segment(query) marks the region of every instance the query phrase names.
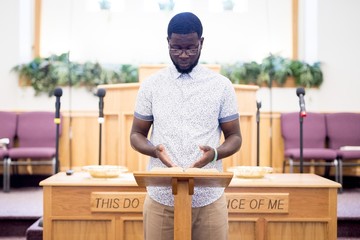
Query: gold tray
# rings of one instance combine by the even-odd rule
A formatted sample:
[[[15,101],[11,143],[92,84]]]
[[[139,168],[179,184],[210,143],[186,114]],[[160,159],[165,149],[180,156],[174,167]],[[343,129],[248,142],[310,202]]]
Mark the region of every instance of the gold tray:
[[[114,178],[119,177],[120,174],[128,171],[128,169],[127,168],[123,166],[111,165],[88,165],[90,166],[85,166],[81,169],[84,171],[89,172],[90,175],[95,178]]]
[[[273,168],[269,167],[253,166],[234,166],[236,167],[231,167],[226,170],[234,173],[234,176],[241,178],[263,178],[265,175],[273,172]]]

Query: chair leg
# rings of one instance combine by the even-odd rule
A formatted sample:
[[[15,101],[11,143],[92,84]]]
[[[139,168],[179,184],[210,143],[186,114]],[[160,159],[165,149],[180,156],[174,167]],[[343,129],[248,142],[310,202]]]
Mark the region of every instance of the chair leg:
[[[325,160],[326,166],[325,164],[324,171],[324,176],[325,178],[329,178],[330,176],[330,174],[331,166],[327,164],[331,164],[331,160]]]
[[[339,164],[337,159],[334,160],[335,174],[335,181],[339,183],[339,167],[338,166]]]
[[[4,160],[3,169],[4,173],[3,171],[3,191],[5,192],[9,192],[10,190],[10,161],[12,161],[8,158],[5,158]]]
[[[289,159],[289,172],[292,173],[293,173],[293,169],[294,163],[293,159]]]
[[[286,163],[286,159],[284,159],[283,164],[283,173],[285,173]]]
[[[339,182],[341,185],[340,192],[344,191],[343,190],[343,166],[342,159],[338,159],[338,164],[339,178]]]
[[[53,169],[51,170],[53,170],[53,174],[56,174],[57,168],[57,164],[55,156],[52,160],[52,165]]]
[[[6,158],[4,158],[3,161],[3,189],[4,193],[6,189],[5,184],[6,186]]]

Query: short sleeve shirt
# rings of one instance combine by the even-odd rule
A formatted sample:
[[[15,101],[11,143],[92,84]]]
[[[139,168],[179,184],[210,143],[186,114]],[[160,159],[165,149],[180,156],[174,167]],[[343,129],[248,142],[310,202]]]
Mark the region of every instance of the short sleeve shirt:
[[[180,74],[173,65],[164,69],[144,80],[140,87],[137,98],[134,116],[139,119],[153,122],[151,133],[150,140],[153,145],[163,144],[171,160],[180,167],[187,168],[194,162],[202,156],[199,145],[207,145],[215,148],[220,145],[221,129],[219,124],[240,118],[239,117],[236,97],[234,88],[229,79],[205,67],[198,64],[189,74]],[[192,198],[192,207],[200,207],[205,206],[217,200],[224,193],[224,188],[195,187],[194,194]],[[147,189],[149,196],[159,203],[170,206],[174,206],[174,200],[171,189],[167,187],[148,187]],[[157,158],[150,157],[148,168],[150,170],[155,167],[167,167]],[[210,163],[202,168],[215,168],[222,172],[222,160]]]

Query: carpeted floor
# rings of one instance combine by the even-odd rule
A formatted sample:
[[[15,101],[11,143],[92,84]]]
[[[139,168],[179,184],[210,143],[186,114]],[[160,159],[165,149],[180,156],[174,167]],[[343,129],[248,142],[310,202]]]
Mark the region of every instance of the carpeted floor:
[[[338,214],[338,218],[358,218],[360,221],[360,200],[359,202],[360,196],[360,188],[350,188],[348,189],[344,189],[344,193],[338,194],[338,211],[337,209]]]
[[[43,213],[43,191],[41,187],[25,187],[23,188],[12,188],[9,193],[0,192],[0,206],[7,206],[0,208],[0,216],[2,217],[6,216],[13,217],[41,217]]]
[[[26,237],[0,237],[0,240],[26,240]]]

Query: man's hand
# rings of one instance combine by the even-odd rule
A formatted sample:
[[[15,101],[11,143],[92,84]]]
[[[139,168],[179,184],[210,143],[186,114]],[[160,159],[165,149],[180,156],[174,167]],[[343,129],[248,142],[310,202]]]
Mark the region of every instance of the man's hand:
[[[164,164],[168,167],[174,167],[178,166],[174,164],[168,155],[165,148],[162,144],[160,144],[155,147],[155,153],[156,157],[160,159],[163,163]]]
[[[214,159],[215,155],[214,149],[212,147],[208,146],[206,146],[200,145],[199,147],[203,154],[199,159],[190,166],[190,168],[201,168],[203,167],[209,163]]]

